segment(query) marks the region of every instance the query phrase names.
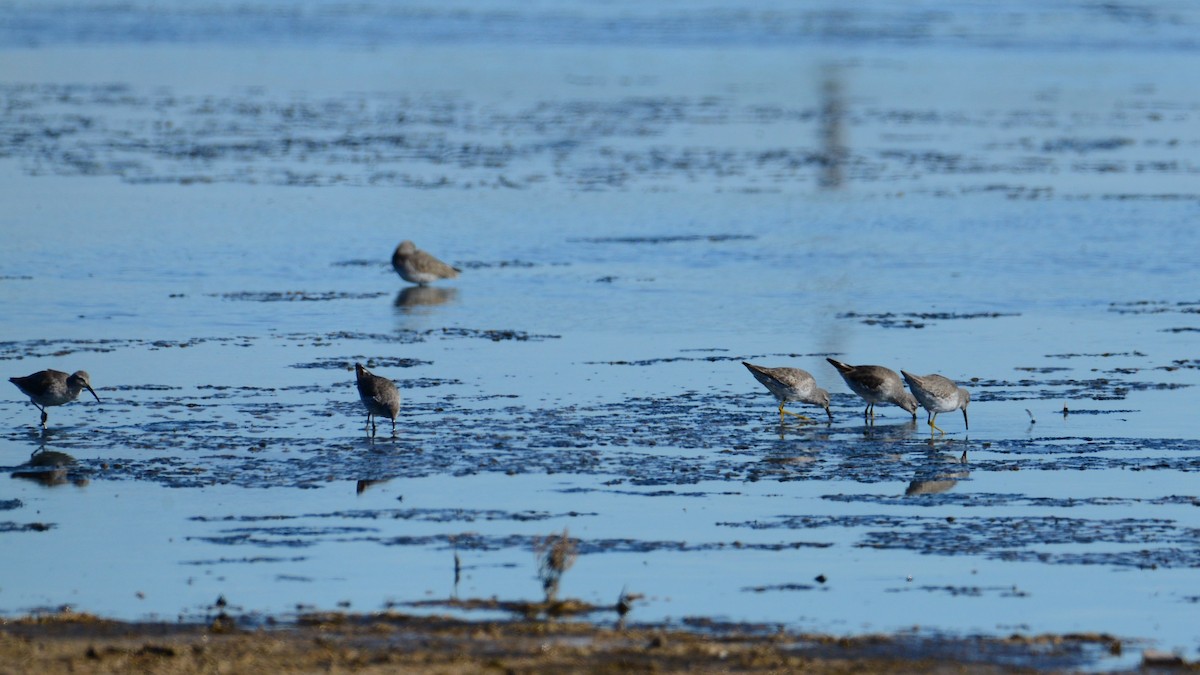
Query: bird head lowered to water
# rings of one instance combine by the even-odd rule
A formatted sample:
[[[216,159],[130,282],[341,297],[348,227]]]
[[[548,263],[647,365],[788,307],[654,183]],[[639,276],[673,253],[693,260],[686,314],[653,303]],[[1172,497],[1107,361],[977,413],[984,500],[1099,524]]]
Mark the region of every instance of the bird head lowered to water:
[[[80,370],[69,376],[67,380],[67,386],[74,394],[73,398],[77,396],[84,389],[88,390],[93,396],[98,403],[100,400],[90,383],[90,375],[85,371]]]

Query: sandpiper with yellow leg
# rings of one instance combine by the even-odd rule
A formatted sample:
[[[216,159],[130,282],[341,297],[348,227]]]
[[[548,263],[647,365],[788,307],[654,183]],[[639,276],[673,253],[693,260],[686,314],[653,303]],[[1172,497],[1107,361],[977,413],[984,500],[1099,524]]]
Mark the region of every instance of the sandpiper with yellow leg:
[[[928,422],[932,433],[935,429],[944,435],[945,431],[935,425],[937,413],[961,409],[964,417],[964,426],[969,429],[967,409],[970,399],[969,391],[960,387],[953,381],[943,376],[936,374],[922,376],[914,375],[902,370],[902,374],[913,394],[928,414]]]

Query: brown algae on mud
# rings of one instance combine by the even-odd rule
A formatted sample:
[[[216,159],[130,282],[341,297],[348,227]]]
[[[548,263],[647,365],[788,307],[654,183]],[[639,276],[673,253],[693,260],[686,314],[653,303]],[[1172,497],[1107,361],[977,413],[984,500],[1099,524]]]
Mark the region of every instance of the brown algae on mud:
[[[386,612],[364,615],[329,612],[301,614],[291,623],[270,622],[270,627],[240,627],[238,618],[221,611],[214,620],[200,624],[124,623],[69,611],[7,620],[0,628],[0,664],[38,672],[109,672],[134,670],[194,673],[218,671],[298,673],[332,669],[347,672],[517,672],[643,670],[658,672],[728,672],[893,673],[952,669],[963,673],[1040,672],[1078,669],[1122,652],[1122,641],[1105,634],[1015,635],[1002,638],[974,637],[957,638],[907,633],[845,637],[791,632],[772,625],[732,624],[700,620],[683,622],[688,629],[667,625],[640,624],[610,628],[574,621],[477,621]],[[457,603],[487,609],[504,603]]]

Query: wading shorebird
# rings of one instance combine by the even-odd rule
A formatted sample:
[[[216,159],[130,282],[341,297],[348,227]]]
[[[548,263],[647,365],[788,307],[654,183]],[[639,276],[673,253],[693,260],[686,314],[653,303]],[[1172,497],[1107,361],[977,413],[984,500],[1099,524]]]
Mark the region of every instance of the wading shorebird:
[[[865,417],[873,418],[875,405],[879,403],[894,403],[916,417],[917,402],[909,392],[905,390],[903,383],[897,373],[883,366],[869,365],[852,366],[828,357],[827,361],[837,369],[849,388],[865,400],[868,404],[864,412]]]
[[[801,419],[812,421],[808,417],[798,413],[785,410],[784,405],[791,400],[817,405],[825,409],[830,421],[832,421],[829,394],[825,389],[818,387],[812,375],[804,370],[786,367],[772,368],[763,367],[742,361],[744,365],[758,381],[762,384],[775,396],[779,403],[780,423],[784,423],[785,415],[789,414]]]
[[[914,375],[902,370],[902,374],[913,394],[927,412],[927,420],[932,432],[936,429],[944,435],[945,431],[935,425],[937,413],[961,409],[964,417],[964,427],[969,429],[967,409],[970,399],[970,393],[946,377],[936,374],[921,376]]]
[[[373,374],[359,363],[355,363],[357,388],[362,402],[368,411],[367,423],[371,437],[375,436],[377,427],[373,418],[382,415],[390,418],[392,422],[392,433],[395,437],[395,427],[400,408],[400,395],[395,385],[391,380]]]
[[[431,282],[441,279],[450,279],[459,276],[460,270],[445,263],[426,252],[416,248],[413,242],[409,240],[405,240],[398,245],[394,252],[392,259],[392,264],[397,273],[406,281],[423,286]]]
[[[64,372],[48,369],[23,377],[14,377],[9,380],[30,398],[31,402],[41,411],[41,427],[45,430],[48,417],[45,407],[64,405],[75,400],[83,389],[87,389],[99,402],[98,397],[90,384],[89,374],[84,371],[78,371],[69,375]]]

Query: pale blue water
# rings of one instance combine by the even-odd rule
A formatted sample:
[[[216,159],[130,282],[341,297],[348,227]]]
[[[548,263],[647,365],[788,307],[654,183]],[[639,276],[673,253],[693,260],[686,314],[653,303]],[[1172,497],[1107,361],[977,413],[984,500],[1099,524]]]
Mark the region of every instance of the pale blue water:
[[[450,596],[534,599],[540,592],[531,539],[568,527],[583,550],[562,594],[610,604],[623,589],[646,595],[630,615],[641,622],[705,617],[835,633],[920,629],[958,635],[1098,631],[1196,657],[1199,447],[1192,418],[1197,400],[1196,191],[1195,11],[1188,5],[1149,3],[1131,14],[1074,5],[870,4],[842,15],[827,7],[618,4],[516,5],[501,2],[450,9],[309,4],[124,5],[116,9],[16,4],[0,27],[0,90],[8,112],[1,121],[0,360],[8,377],[47,368],[89,370],[102,400],[51,409],[48,436],[14,387],[0,406],[1,610],[11,615],[64,604],[118,618],[197,616],[221,594],[241,611],[287,616],[299,606],[361,610]],[[948,413],[936,441],[893,406],[869,430],[860,406],[823,358],[946,374],[972,390],[970,434]],[[772,399],[738,361],[808,368],[834,395],[834,424],[779,427]],[[386,262],[404,237],[465,269],[434,305],[396,306],[404,286]],[[348,364],[373,358],[405,395],[399,438],[368,441]],[[40,447],[78,460],[60,486],[8,477]],[[454,539],[466,570],[453,586]],[[940,492],[906,495],[914,480]],[[357,480],[389,479],[356,495]]]

